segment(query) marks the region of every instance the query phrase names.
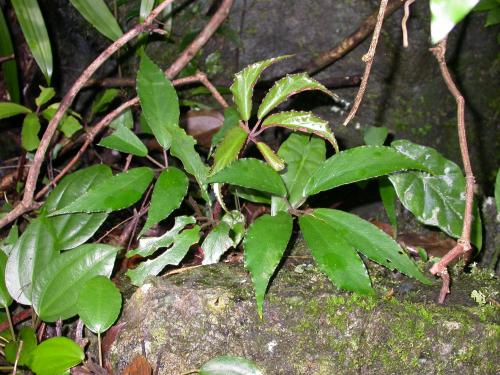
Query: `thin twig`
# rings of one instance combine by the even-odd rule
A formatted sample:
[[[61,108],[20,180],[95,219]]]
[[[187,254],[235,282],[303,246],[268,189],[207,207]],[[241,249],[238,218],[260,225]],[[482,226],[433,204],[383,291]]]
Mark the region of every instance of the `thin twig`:
[[[16,375],[17,371],[17,367],[20,356],[23,346],[24,343],[22,339],[21,341],[20,339],[19,344],[17,349],[15,361],[12,373],[12,375]]]
[[[11,60],[14,60],[15,59],[15,55],[13,53],[12,55],[6,56],[4,56],[0,57],[0,64],[2,64]]]
[[[123,172],[129,171],[128,170],[133,157],[133,154],[128,154],[130,155],[127,155],[125,164],[123,170]]]
[[[403,37],[403,46],[404,48],[408,48],[408,39],[407,22],[409,18],[410,14],[410,5],[416,0],[407,0],[404,5],[404,15],[401,22],[401,25]]]
[[[198,71],[196,75],[201,83],[208,89],[216,101],[220,104],[222,108],[226,108],[230,106],[228,104],[226,101],[218,91],[216,87],[208,80],[207,76],[204,72]]]
[[[466,183],[465,190],[465,206],[462,231],[458,244],[430,269],[431,273],[441,277],[443,281],[442,288],[438,302],[443,303],[446,296],[449,292],[449,280],[446,282],[448,264],[459,256],[461,256],[472,249],[470,241],[471,228],[473,217],[473,200],[475,179],[472,170],[467,144],[465,122],[465,101],[462,95],[453,80],[447,66],[445,57],[447,40],[445,38],[434,47],[430,49],[438,61],[442,76],[446,84],[448,89],[455,99],[457,106],[457,124],[460,150],[464,167]]]
[[[359,107],[362,101],[367,85],[377,46],[383,22],[384,18],[385,11],[387,6],[388,0],[381,0],[377,21],[370,46],[368,52],[364,55],[362,59],[366,64],[364,73],[362,81],[355,99],[354,104],[349,113],[343,124],[345,126],[349,125],[348,124],[356,114]]]

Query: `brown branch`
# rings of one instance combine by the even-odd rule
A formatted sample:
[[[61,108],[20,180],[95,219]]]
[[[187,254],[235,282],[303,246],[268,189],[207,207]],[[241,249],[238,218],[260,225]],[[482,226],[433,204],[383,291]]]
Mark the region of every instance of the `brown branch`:
[[[204,72],[198,71],[196,74],[196,76],[203,85],[209,90],[211,94],[214,98],[221,106],[222,108],[226,108],[230,106],[228,104],[226,101],[218,91],[214,85],[208,80],[207,76]]]
[[[416,0],[407,0],[404,5],[404,15],[402,19],[401,24],[403,39],[403,47],[406,48],[408,47],[408,39],[407,22],[410,15],[410,5]]]
[[[348,124],[356,114],[362,101],[367,85],[376,50],[384,18],[385,11],[387,6],[388,0],[381,0],[379,11],[378,13],[376,25],[374,30],[372,40],[368,52],[364,55],[362,59],[366,64],[361,84],[358,91],[355,99],[354,104],[349,113],[346,119],[344,120],[343,125],[347,126]]]
[[[457,106],[457,124],[460,150],[464,167],[466,183],[465,192],[465,207],[463,221],[462,233],[460,238],[456,247],[446,254],[438,263],[434,264],[430,271],[433,274],[441,277],[443,281],[442,288],[438,302],[443,303],[446,296],[449,292],[449,280],[446,282],[448,264],[458,257],[464,254],[472,249],[470,242],[471,228],[473,217],[473,199],[475,178],[473,174],[469,156],[466,134],[465,121],[465,102],[463,97],[453,80],[447,66],[445,58],[447,40],[445,38],[434,47],[430,49],[438,61],[442,76],[446,84],[448,89],[455,99]]]
[[[3,64],[4,63],[15,59],[15,55],[13,53],[12,55],[6,56],[1,56],[0,59],[0,64]]]

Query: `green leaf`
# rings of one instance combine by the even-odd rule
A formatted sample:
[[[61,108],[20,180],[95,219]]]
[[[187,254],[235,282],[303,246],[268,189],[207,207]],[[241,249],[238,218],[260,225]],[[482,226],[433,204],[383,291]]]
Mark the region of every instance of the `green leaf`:
[[[166,265],[178,265],[185,256],[192,245],[198,242],[200,227],[196,225],[193,228],[185,230],[176,236],[173,245],[162,254],[156,258],[142,263],[135,269],[128,270],[126,274],[131,280],[132,284],[138,286],[142,285],[146,277],[151,275],[154,276],[159,274]]]
[[[289,57],[289,55],[277,57],[255,63],[247,67],[235,75],[235,79],[230,89],[233,95],[233,100],[243,121],[248,121],[250,117],[252,109],[252,101],[253,89],[262,72],[268,67],[274,63]]]
[[[19,23],[23,32],[25,39],[34,58],[42,72],[49,85],[53,71],[53,64],[51,46],[44,20],[38,4],[37,0],[12,0],[12,6],[13,6]]]
[[[489,12],[488,13],[485,25],[485,27],[487,27],[499,24],[500,22],[500,6],[495,9],[494,9]]]
[[[153,173],[151,169],[146,167],[137,167],[105,179],[99,184],[92,188],[74,201],[66,206],[50,214],[52,216],[70,213],[83,212],[89,213],[94,212],[110,212],[126,208],[137,202],[149,185],[153,177]]]
[[[275,153],[266,143],[262,142],[257,142],[257,147],[261,154],[269,165],[276,171],[281,171],[285,168],[285,164],[284,160]]]
[[[208,179],[210,183],[218,182],[221,183],[227,183],[266,192],[280,196],[286,196],[286,188],[279,174],[275,171],[267,164],[259,160],[251,158],[246,158],[237,160]]]
[[[212,359],[202,365],[202,366],[199,370],[199,375],[263,375],[264,373],[259,369],[255,363],[242,357],[228,356],[221,356]]]
[[[214,264],[219,262],[220,258],[229,248],[238,246],[238,245],[241,240],[245,230],[245,217],[238,211],[230,211],[225,214],[219,224],[212,229],[203,242],[201,246],[204,252],[203,265]]]
[[[106,179],[112,176],[111,169],[106,165],[95,165],[90,167],[81,169],[71,174],[64,177],[53,191],[49,195],[44,205],[49,214],[54,212],[70,204]],[[70,213],[72,214],[58,215],[47,219],[53,226],[57,240],[57,247],[62,250],[73,248],[85,242],[93,235],[106,219],[108,215],[105,213]]]
[[[18,227],[15,223],[14,225],[12,225],[7,236],[1,240],[0,241],[0,245],[1,251],[8,255],[10,254],[17,241],[19,236],[19,232]]]
[[[155,0],[141,0],[140,7],[139,16],[140,14],[140,22],[142,23],[150,13],[152,10],[154,6],[155,2]]]
[[[65,137],[70,138],[78,131],[82,129],[82,126],[79,121],[75,117],[71,116],[65,116],[59,126],[59,130],[63,133]]]
[[[91,120],[95,115],[104,111],[108,108],[111,103],[119,94],[119,90],[114,88],[110,88],[105,90],[98,93],[92,103],[90,115]],[[120,117],[125,113],[124,111]],[[116,118],[112,123],[117,120]]]
[[[110,123],[109,127],[113,129],[117,129],[121,127],[124,127],[132,130],[134,123],[132,112],[129,108],[127,110],[123,112]]]
[[[459,1],[453,0],[430,0],[431,18],[431,35],[432,43],[435,44],[445,38],[454,27],[458,23],[470,12],[479,1],[480,0],[463,0]]]
[[[5,359],[11,363],[15,363],[16,361],[19,346],[19,342],[22,340],[23,344],[17,363],[21,366],[27,366],[30,364],[32,352],[37,346],[37,340],[36,333],[33,328],[29,326],[26,326],[21,328],[18,334],[18,341],[11,341],[5,345]]]
[[[3,78],[7,87],[11,100],[16,103],[20,103],[20,95],[18,75],[16,61],[15,59],[4,62],[0,65],[3,71]],[[0,6],[0,56],[10,56],[15,54],[8,26],[5,19],[2,8]]]
[[[39,95],[35,100],[37,107],[41,107],[49,101],[55,96],[55,92],[54,88],[50,87],[47,87],[39,86],[41,91]]]
[[[70,0],[71,3],[89,23],[101,33],[109,39],[114,41],[123,35],[123,33],[117,21],[103,0],[94,0],[90,1],[86,0]]]
[[[271,88],[262,101],[258,111],[258,118],[262,119],[272,110],[285,101],[291,96],[304,91],[315,90],[321,91],[333,98],[340,100],[337,95],[333,93],[317,81],[309,77],[307,73],[298,73],[296,74],[288,75],[277,81],[275,83]]]
[[[497,172],[495,184],[495,194],[494,192],[496,203],[497,213],[500,213],[500,167]]]
[[[256,203],[261,203],[269,205],[271,204],[271,197],[269,194],[258,191],[258,190],[241,187],[232,186],[228,189],[232,194],[240,198]]]
[[[218,131],[218,132],[213,135],[211,142],[211,149],[217,146],[221,140],[225,137],[226,133],[231,129],[239,125],[240,119],[238,111],[233,107],[227,107],[224,111],[224,121],[222,127]]]
[[[397,195],[394,188],[389,181],[387,177],[383,177],[379,179],[379,193],[381,197],[383,205],[390,223],[394,231],[394,237],[396,237],[397,230],[397,226],[396,203]]]
[[[381,127],[369,126],[365,129],[364,134],[364,141],[366,145],[373,146],[383,146],[388,134],[388,129],[385,127]]]
[[[127,253],[127,257],[131,257],[135,255],[139,255],[143,257],[147,257],[155,253],[158,249],[167,247],[173,244],[179,233],[182,230],[188,225],[197,223],[194,217],[186,216],[180,216],[175,218],[175,222],[173,227],[168,231],[161,236],[157,237],[145,237],[140,239],[138,248]]]
[[[30,109],[21,105],[15,103],[7,102],[0,102],[0,120],[6,118],[7,118],[21,114],[30,113],[31,111]]]
[[[214,164],[210,172],[212,174],[216,173],[223,169],[232,162],[237,159],[240,152],[244,145],[248,135],[246,131],[242,127],[236,126],[228,130],[224,138],[217,147],[214,156]]]
[[[313,214],[315,218],[322,221],[338,236],[342,237],[345,242],[372,260],[390,269],[395,269],[426,284],[430,284],[429,280],[423,275],[415,264],[397,243],[391,237],[371,223],[352,214],[334,209],[316,209]]]
[[[292,111],[281,112],[273,114],[266,118],[262,124],[262,128],[265,128],[274,126],[278,126],[290,129],[294,131],[298,131],[308,133],[313,133],[320,137],[325,139],[330,142],[336,151],[339,152],[337,142],[328,124],[328,122],[316,116],[312,112]]]
[[[17,242],[9,256],[5,270],[5,282],[10,295],[19,303],[31,306],[32,286],[33,279],[39,275],[45,272],[47,266],[58,254],[54,229],[45,216],[41,215],[29,224]]]
[[[106,277],[102,276],[97,276],[87,281],[82,287],[77,302],[77,306],[78,314],[86,326],[94,333],[104,333],[116,320],[120,312],[122,303],[122,297],[120,292],[113,282]]]
[[[98,275],[109,277],[112,271],[117,253],[120,248],[102,244],[84,244],[74,249],[64,252],[53,259],[42,272],[38,273],[34,279],[32,301],[34,310],[41,319],[47,322],[53,322],[59,319],[67,319],[77,314],[77,300],[81,289],[87,281]]]
[[[264,215],[255,220],[249,228],[245,237],[244,244],[245,266],[251,274],[255,291],[257,307],[259,315],[262,319],[262,315],[264,296],[270,279],[274,273],[283,255],[292,234],[293,220],[289,214],[284,212],[279,212],[276,216]]]
[[[7,289],[5,282],[5,272],[7,260],[8,258],[6,254],[2,251],[0,251],[0,305],[6,308],[7,308],[11,305],[13,301]]]
[[[141,157],[145,157],[148,153],[147,147],[144,144],[131,130],[123,126],[120,126],[110,135],[102,139],[99,143],[99,145],[107,148],[134,155]]]
[[[395,189],[399,199],[406,208],[414,214],[419,221],[427,225],[436,226],[451,236],[457,238],[461,236],[465,206],[465,179],[460,168],[453,162],[445,158],[435,150],[429,147],[419,145],[403,140],[391,143],[395,149],[425,166],[432,174],[420,172],[410,172],[392,175],[389,178]],[[474,207],[474,221],[472,225],[471,242],[480,250],[482,245],[482,228],[481,221],[477,207]]]
[[[408,169],[426,169],[422,164],[404,155],[389,147],[379,146],[362,146],[343,151],[327,159],[320,168],[315,171],[308,182],[303,193],[305,197],[339,186]]]
[[[178,128],[179,118],[179,106],[177,94],[171,82],[165,76],[162,70],[143,52],[137,78],[137,90],[143,112],[149,126],[160,145],[166,150],[170,148],[173,136],[171,133],[174,128]]]
[[[23,148],[27,151],[32,151],[36,150],[40,142],[38,136],[41,126],[37,113],[28,113],[25,117],[23,123],[21,134],[21,140]]]
[[[151,202],[146,222],[140,234],[141,236],[149,229],[162,220],[166,218],[176,209],[180,206],[187,192],[189,182],[187,176],[180,170],[174,167],[170,167],[162,171],[156,182],[152,195]]]
[[[33,372],[38,375],[48,375],[61,374],[70,368],[75,366],[84,360],[85,355],[82,349],[73,341],[65,337],[55,337],[44,341],[32,352],[32,359],[30,367]]]
[[[322,272],[326,274],[333,283],[340,288],[356,292],[362,294],[373,294],[369,277],[364,264],[353,246],[346,242],[343,236],[335,230],[336,228],[322,218],[316,216],[316,209],[313,214],[301,216],[299,219],[300,228],[304,236],[306,242],[313,256]]]
[[[480,0],[478,4],[475,6],[474,11],[480,12],[484,11],[488,11],[496,8],[499,7],[500,2],[499,4],[498,0]]]

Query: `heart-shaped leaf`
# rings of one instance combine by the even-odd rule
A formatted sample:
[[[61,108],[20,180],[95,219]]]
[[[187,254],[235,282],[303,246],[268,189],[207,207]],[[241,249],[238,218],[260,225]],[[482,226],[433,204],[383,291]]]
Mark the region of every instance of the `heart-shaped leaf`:
[[[123,33],[117,21],[103,0],[95,0],[91,1],[85,0],[70,0],[71,3],[89,23],[90,23],[102,34],[113,41],[121,37]]]
[[[248,134],[245,130],[238,126],[236,126],[228,130],[223,140],[218,145],[214,155],[214,164],[210,173],[214,174],[218,172],[223,169],[232,162],[237,159],[239,154],[247,139]]]
[[[83,361],[85,356],[82,348],[73,341],[65,337],[56,337],[43,341],[32,353],[32,358],[30,367],[33,372],[38,375],[47,375],[62,374],[67,370]]]
[[[123,126],[120,126],[110,135],[102,139],[99,143],[99,145],[111,149],[141,157],[145,157],[148,153],[147,147],[144,144],[131,130]]]
[[[241,357],[229,356],[221,356],[212,359],[204,364],[202,366],[199,371],[199,375],[263,375],[264,373],[258,368],[256,364],[249,360]]]

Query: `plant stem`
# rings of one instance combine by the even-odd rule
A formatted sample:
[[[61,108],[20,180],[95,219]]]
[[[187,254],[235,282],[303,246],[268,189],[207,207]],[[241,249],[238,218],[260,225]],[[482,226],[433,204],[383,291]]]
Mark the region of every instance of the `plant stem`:
[[[16,338],[16,337],[12,320],[10,313],[10,312],[7,306],[4,306],[6,313],[9,326],[12,335],[12,339],[15,340]]]
[[[99,364],[102,368],[103,366],[102,351],[101,336],[99,331],[97,332],[98,342],[98,346]]]

